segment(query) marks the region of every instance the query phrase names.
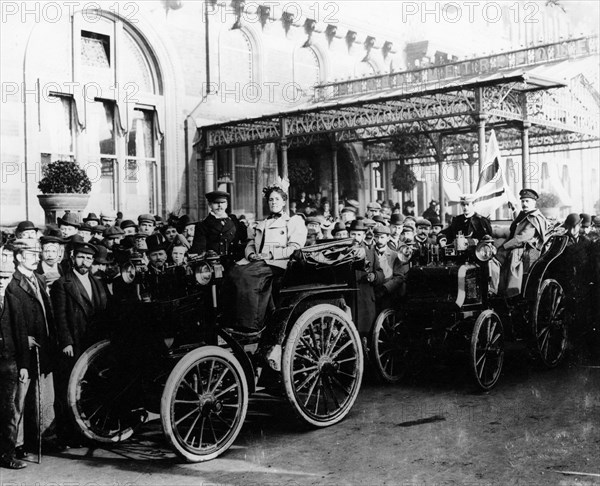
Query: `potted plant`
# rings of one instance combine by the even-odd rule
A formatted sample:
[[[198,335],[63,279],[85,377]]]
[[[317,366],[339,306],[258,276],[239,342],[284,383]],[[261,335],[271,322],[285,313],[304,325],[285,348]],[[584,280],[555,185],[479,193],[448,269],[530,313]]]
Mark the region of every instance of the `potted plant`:
[[[46,224],[55,223],[57,214],[63,211],[68,211],[80,214],[88,204],[89,196],[92,186],[89,178],[83,169],[79,166],[77,162],[68,160],[58,160],[47,165],[43,171],[43,177],[38,184],[38,188],[42,194],[38,196],[39,201],[46,214]]]
[[[537,201],[537,206],[545,217],[551,219],[556,219],[558,218],[560,199],[558,196],[552,193],[541,193]]]

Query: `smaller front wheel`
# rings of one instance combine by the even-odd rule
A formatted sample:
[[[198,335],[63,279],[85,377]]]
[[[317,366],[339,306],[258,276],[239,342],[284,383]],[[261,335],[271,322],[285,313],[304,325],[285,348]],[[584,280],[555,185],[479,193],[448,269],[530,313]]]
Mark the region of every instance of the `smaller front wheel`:
[[[396,312],[391,309],[385,309],[378,315],[372,330],[370,351],[371,359],[375,365],[378,374],[382,380],[388,383],[397,383],[405,376],[408,369],[408,358],[409,354],[408,337],[405,324],[398,317]]]
[[[480,314],[475,323],[472,334],[470,352],[470,364],[473,375],[478,386],[484,390],[488,390],[494,387],[500,376],[504,359],[504,339],[502,323],[498,314],[491,310],[485,310]]]
[[[161,419],[165,435],[178,455],[191,462],[202,462],[216,458],[230,447],[237,437],[243,425],[248,407],[248,387],[243,369],[235,356],[227,350],[214,346],[204,346],[190,352],[179,361],[169,376],[161,400]]]
[[[329,304],[318,304],[305,311],[293,325],[285,343],[282,364],[282,373],[286,395],[293,409],[302,420],[316,427],[324,427],[332,425],[343,419],[351,409],[359,392],[363,371],[363,355],[360,336],[354,325],[347,315],[337,307]]]

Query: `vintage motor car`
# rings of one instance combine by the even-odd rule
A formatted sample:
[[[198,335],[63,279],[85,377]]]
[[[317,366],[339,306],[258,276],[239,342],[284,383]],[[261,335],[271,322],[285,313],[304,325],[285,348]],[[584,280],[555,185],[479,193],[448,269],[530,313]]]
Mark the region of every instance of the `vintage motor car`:
[[[220,325],[219,286],[224,273],[218,255],[209,253],[181,267],[169,267],[161,276],[151,275],[140,255],[135,255],[122,265],[122,284],[131,286],[118,306],[104,338],[85,351],[75,365],[69,382],[69,402],[76,422],[87,437],[103,443],[114,443],[128,439],[148,417],[149,412],[158,413],[167,440],[179,456],[192,463],[213,459],[228,449],[239,434],[247,412],[249,395],[260,389],[284,395],[299,419],[314,427],[330,426],[342,420],[350,411],[359,392],[363,371],[363,354],[360,337],[351,319],[351,309],[356,291],[353,267],[364,261],[364,254],[352,248],[352,239],[297,250],[275,292],[275,306],[268,315],[262,332],[255,338],[239,338]]]
[[[384,382],[395,383],[402,379],[415,359],[452,352],[466,353],[473,378],[479,389],[488,390],[496,385],[501,375],[507,342],[521,342],[528,346],[533,356],[547,368],[558,366],[565,354],[570,315],[566,310],[569,299],[573,298],[564,278],[564,263],[560,260],[568,241],[568,236],[556,234],[550,236],[543,252],[524,277],[520,295],[510,298],[490,293],[488,263],[495,254],[494,240],[476,242],[459,239],[452,246],[432,248],[426,264],[412,266],[407,275],[407,295],[395,308],[384,309],[378,316],[371,333],[370,354],[378,374]],[[400,258],[411,259],[411,254],[405,252]]]

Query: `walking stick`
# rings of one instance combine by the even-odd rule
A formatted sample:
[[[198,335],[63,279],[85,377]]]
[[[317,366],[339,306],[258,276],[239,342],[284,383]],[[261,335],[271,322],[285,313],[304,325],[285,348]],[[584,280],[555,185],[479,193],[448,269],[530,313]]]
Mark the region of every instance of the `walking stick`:
[[[37,369],[37,402],[38,408],[38,456],[37,463],[41,465],[42,453],[42,442],[41,438],[42,434],[42,419],[41,396],[41,376],[40,372],[39,351],[39,347],[35,346],[36,359]]]

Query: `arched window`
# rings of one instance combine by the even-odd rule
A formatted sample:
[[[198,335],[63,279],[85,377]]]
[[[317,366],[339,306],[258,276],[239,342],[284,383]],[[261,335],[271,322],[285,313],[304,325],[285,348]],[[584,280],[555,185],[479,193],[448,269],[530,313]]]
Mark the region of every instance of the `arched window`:
[[[293,79],[295,83],[302,87],[304,93],[308,94],[312,93],[312,88],[321,81],[321,73],[319,60],[314,50],[310,47],[302,47],[296,49],[293,54],[294,58],[293,67]]]
[[[241,84],[255,82],[254,62],[253,58],[252,45],[247,34],[240,29],[234,29],[222,33],[219,38],[219,76],[221,83],[239,83]]]

